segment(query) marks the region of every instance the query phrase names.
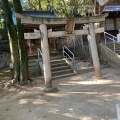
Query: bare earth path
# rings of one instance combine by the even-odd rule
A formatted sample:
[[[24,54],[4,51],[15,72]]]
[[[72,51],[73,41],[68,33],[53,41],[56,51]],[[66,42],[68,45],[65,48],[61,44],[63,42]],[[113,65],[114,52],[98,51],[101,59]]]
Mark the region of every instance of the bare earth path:
[[[0,96],[0,120],[112,120],[112,119],[117,117],[116,107],[116,103],[120,103],[120,70],[118,69],[109,68],[102,70],[102,72],[104,79],[99,80],[97,81],[93,81],[94,79],[94,72],[92,72],[67,78],[53,81],[53,85],[59,87],[60,91],[56,93],[42,93],[41,91],[43,87],[43,81],[36,77],[35,80],[37,81],[37,85],[27,87],[20,88],[18,89],[12,88],[8,91],[1,91]]]

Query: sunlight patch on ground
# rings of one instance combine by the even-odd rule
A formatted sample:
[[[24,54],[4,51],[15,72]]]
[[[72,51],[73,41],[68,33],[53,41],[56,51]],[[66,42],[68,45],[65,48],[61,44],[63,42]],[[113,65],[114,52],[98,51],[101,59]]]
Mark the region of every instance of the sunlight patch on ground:
[[[34,104],[44,104],[48,103],[44,100],[37,99],[32,102]]]
[[[27,91],[22,91],[18,93],[22,95],[27,93]]]
[[[93,120],[89,117],[82,117],[82,120]],[[81,119],[81,118],[80,117],[80,119]],[[102,120],[102,119],[101,118],[101,120]]]
[[[92,95],[96,95],[98,93],[96,92],[90,92],[89,90],[85,92],[85,91],[82,90],[81,92],[68,92],[68,94],[74,94],[72,95],[77,94],[85,94],[83,95],[87,94]],[[89,91],[89,92],[88,93],[88,91]]]
[[[47,94],[47,96],[56,97],[64,97],[68,95],[69,94],[63,94],[51,93],[52,94]]]
[[[63,115],[68,117],[75,118],[77,118],[75,116],[70,113],[64,113]]]
[[[55,110],[50,110],[49,112],[56,114],[57,114],[61,111],[57,109],[53,109]]]
[[[28,99],[21,99],[19,102],[19,104],[26,104],[28,101]]]
[[[109,84],[114,83],[114,80],[101,80],[103,79],[99,80],[101,79],[94,81],[96,80],[88,79],[90,80],[85,81],[87,80],[79,81],[74,81],[76,80],[72,81],[69,81],[65,83],[59,83],[59,85],[67,86],[72,85],[78,85],[76,84],[80,85],[82,84],[85,85],[89,85],[102,84]]]
[[[110,84],[114,82],[114,80],[99,80],[95,81],[89,80],[91,81],[80,81],[80,84],[85,84],[83,85],[90,84],[92,85],[93,84]]]
[[[60,84],[58,85],[65,86],[76,85],[71,83],[73,82],[69,83],[68,82],[66,83],[58,83]]]

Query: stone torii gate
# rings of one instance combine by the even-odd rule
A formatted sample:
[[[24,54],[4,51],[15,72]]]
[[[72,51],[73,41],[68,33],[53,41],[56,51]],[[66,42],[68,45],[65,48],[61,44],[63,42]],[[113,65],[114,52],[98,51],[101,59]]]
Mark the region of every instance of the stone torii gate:
[[[58,37],[62,37],[67,35],[68,36],[65,31],[61,31],[55,32],[47,31],[47,25],[53,25],[62,24],[66,25],[67,21],[67,18],[42,18],[32,17],[26,16],[19,14],[16,13],[16,18],[21,19],[21,23],[24,24],[37,24],[39,25],[40,33],[24,33],[25,39],[40,39],[41,37],[41,47],[43,55],[43,66],[44,72],[45,86],[44,90],[46,93],[46,91],[48,92],[55,89],[52,86],[52,82],[51,77],[52,79],[51,73],[50,60],[49,49],[48,42],[48,38]],[[100,68],[100,66],[98,54],[96,42],[95,35],[95,33],[100,33],[104,32],[104,28],[94,28],[94,23],[98,23],[99,22],[105,21],[105,17],[109,16],[107,15],[109,14],[104,14],[100,16],[85,17],[75,18],[75,24],[88,24],[89,30],[75,30],[73,34],[74,35],[87,35],[89,33],[91,37],[90,38],[90,46],[93,62],[95,73],[96,78],[101,78],[102,76]],[[41,33],[43,34],[40,34]]]

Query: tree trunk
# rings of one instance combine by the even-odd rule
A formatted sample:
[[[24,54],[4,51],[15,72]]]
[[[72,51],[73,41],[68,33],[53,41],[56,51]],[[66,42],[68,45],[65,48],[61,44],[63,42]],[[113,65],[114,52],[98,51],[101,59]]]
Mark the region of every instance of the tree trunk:
[[[19,56],[18,47],[17,38],[17,34],[12,18],[12,13],[10,7],[8,3],[8,0],[2,0],[5,14],[6,14],[6,20],[8,31],[9,40],[11,55],[11,60],[13,64],[14,70],[14,81],[16,82],[20,82],[20,65]]]
[[[41,0],[38,0],[39,6],[39,10],[42,10]]]
[[[17,19],[17,24],[18,38],[19,51],[20,59],[21,69],[21,73],[22,77],[21,75],[22,79],[20,80],[24,81],[31,80],[29,76],[28,63],[28,59],[27,50],[24,37],[24,28],[22,24],[21,25],[21,20],[19,19]],[[14,4],[15,12],[18,13],[22,14],[22,9],[21,5],[20,0],[13,0]]]
[[[35,6],[32,4],[30,0],[28,0],[29,4],[35,9],[33,10],[37,10]],[[20,0],[17,0],[18,1],[20,2]],[[12,0],[14,1],[16,1],[14,0]],[[20,5],[21,7],[21,4]]]

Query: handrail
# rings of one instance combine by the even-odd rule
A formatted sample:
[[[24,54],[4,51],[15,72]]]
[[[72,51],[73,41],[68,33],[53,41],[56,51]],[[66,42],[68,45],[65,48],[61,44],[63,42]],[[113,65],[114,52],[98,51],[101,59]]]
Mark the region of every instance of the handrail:
[[[38,56],[39,61],[40,59],[40,55],[43,57],[42,51],[39,49],[41,48],[37,48]]]
[[[105,37],[106,37],[115,42],[117,42],[117,37],[106,32],[104,32]]]
[[[106,32],[103,32],[106,34],[112,37],[118,38],[117,37]]]
[[[114,43],[116,43],[120,44],[117,40],[117,37],[106,32],[104,32],[105,44],[106,47],[107,40],[111,40],[114,46],[114,51],[116,51],[116,44]]]
[[[69,57],[72,61],[74,66],[75,64],[75,58],[73,53],[64,45],[63,48],[63,56],[67,55],[67,57]],[[65,51],[66,48],[67,50],[72,56],[72,57],[66,52]]]

